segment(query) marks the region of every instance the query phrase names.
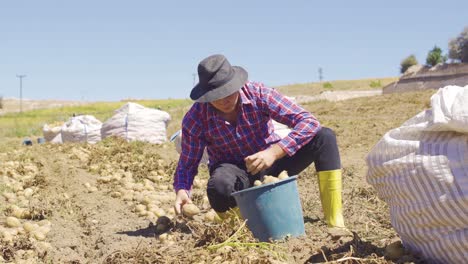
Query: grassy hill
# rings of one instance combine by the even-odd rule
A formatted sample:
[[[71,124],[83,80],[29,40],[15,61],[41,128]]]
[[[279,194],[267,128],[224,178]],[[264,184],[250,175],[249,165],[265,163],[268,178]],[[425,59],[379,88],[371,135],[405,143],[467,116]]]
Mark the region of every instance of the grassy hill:
[[[379,90],[391,83],[399,79],[397,77],[388,77],[384,78],[361,79],[357,80],[345,80],[327,81],[320,83],[291,84],[290,85],[278,86],[276,88],[283,93],[289,96],[307,95],[311,96],[319,94],[325,91],[340,91],[363,90],[371,90],[375,89]]]

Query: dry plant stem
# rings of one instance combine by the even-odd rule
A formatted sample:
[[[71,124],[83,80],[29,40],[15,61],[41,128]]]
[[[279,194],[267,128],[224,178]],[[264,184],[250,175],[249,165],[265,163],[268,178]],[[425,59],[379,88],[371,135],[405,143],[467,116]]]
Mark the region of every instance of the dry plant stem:
[[[245,227],[246,223],[246,221],[244,221],[237,231],[232,235],[225,241],[221,243],[209,246],[207,248],[211,250],[215,250],[224,246],[231,242],[233,239],[237,237],[238,233]]]
[[[259,247],[265,249],[270,249],[273,247],[280,247],[278,246],[270,243],[264,242],[242,242],[234,241],[232,240],[236,239],[241,230],[245,227],[246,223],[246,219],[236,232],[232,235],[225,241],[221,243],[213,245],[206,247],[210,250],[215,250],[225,246],[240,247]]]
[[[324,259],[325,259],[326,263],[328,263],[328,259],[327,259],[326,255],[322,249],[320,249],[321,252]]]
[[[333,261],[327,262],[329,261],[325,262],[323,263],[338,263],[350,260],[361,261],[366,261],[366,259],[359,258],[355,257],[346,257]]]

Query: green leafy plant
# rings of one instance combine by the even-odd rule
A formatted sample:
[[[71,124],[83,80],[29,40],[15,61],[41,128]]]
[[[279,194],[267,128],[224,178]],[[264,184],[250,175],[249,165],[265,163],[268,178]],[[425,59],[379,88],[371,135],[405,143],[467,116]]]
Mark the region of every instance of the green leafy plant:
[[[370,84],[370,87],[373,88],[377,88],[382,87],[381,81],[379,80],[374,80],[376,81],[372,81]]]
[[[446,56],[443,55],[442,52],[441,48],[434,46],[434,48],[428,52],[428,54],[426,60],[426,64],[430,66],[434,66],[439,63],[445,63],[446,59],[447,59]]]
[[[332,89],[333,87],[333,86],[330,82],[326,82],[323,84],[323,88],[328,89]]]
[[[401,61],[400,66],[400,71],[401,73],[405,73],[408,69],[409,68],[414,65],[417,65],[418,63],[417,59],[416,59],[415,55],[412,54]]]

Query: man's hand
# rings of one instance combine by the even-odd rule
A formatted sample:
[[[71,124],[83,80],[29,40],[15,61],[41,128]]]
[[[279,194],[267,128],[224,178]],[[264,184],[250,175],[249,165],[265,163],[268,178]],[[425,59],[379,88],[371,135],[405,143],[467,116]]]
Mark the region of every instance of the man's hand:
[[[189,198],[188,191],[183,189],[180,189],[176,194],[176,198],[174,206],[174,208],[176,212],[176,214],[180,214],[181,213],[181,209],[183,205],[188,203],[192,203],[191,199]]]
[[[276,160],[286,155],[283,149],[276,144],[267,149],[246,157],[244,160],[246,164],[247,170],[251,175],[255,175],[261,171],[271,167]]]

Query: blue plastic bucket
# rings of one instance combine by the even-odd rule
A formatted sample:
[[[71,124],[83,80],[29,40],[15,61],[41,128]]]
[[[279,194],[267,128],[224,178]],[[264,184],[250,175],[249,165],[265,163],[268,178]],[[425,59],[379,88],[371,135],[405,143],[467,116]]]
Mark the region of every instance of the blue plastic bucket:
[[[305,235],[304,221],[302,211],[297,185],[297,176],[293,176],[277,182],[254,187],[231,193],[235,199],[240,210],[242,217],[247,220],[247,225],[252,232],[255,238],[261,241],[278,240],[285,238],[287,236],[296,237],[301,235]]]

